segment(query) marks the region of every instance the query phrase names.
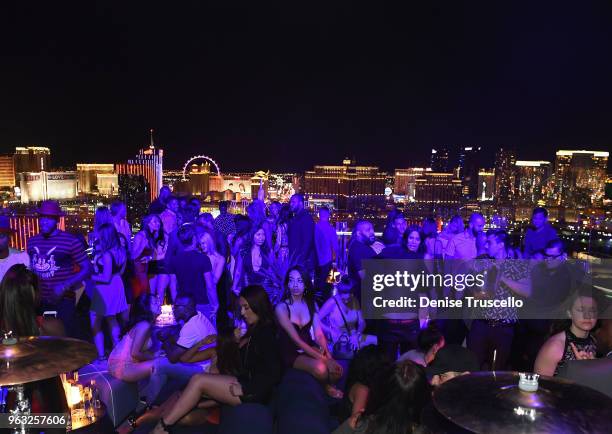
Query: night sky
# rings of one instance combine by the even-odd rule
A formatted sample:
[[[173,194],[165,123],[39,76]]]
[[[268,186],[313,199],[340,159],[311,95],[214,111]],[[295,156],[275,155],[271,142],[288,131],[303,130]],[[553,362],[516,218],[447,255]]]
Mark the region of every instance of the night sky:
[[[553,159],[555,150],[563,148],[612,149],[612,6],[610,2],[569,1],[489,2],[431,1],[405,2],[410,8],[387,7],[380,2],[333,1],[321,3],[301,2],[263,7],[264,2],[202,1],[152,2],[87,2],[14,2],[0,11],[0,152],[10,152],[16,145],[35,144],[52,146],[53,165],[69,166],[77,162],[116,162],[131,158],[148,139],[148,128],[156,129],[156,141],[166,149],[166,167],[178,167],[191,155],[205,153],[219,161],[222,170],[305,170],[317,163],[338,163],[345,155],[354,156],[359,163],[377,164],[386,169],[424,164],[436,143],[486,145],[491,155],[499,145],[516,145],[520,159]]]

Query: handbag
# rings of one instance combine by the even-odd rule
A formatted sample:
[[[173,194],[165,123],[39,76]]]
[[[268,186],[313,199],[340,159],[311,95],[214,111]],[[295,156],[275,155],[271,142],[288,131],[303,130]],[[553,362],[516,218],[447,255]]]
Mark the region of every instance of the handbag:
[[[333,345],[332,354],[334,359],[341,360],[350,360],[354,358],[355,352],[351,347],[350,338],[347,333],[343,333]],[[348,324],[340,306],[336,298],[334,296],[334,300],[336,303],[340,312],[347,331],[350,333],[350,328]]]

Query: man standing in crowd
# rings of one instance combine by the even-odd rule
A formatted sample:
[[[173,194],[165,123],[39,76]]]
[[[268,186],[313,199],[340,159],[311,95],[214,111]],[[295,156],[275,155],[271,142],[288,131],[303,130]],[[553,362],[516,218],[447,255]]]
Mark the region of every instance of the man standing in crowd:
[[[304,209],[304,197],[300,194],[294,194],[289,201],[290,208],[294,216],[289,223],[288,230],[289,256],[291,262],[304,265],[312,274],[315,267],[316,255],[314,243],[314,236],[315,226],[314,221],[308,210]]]
[[[0,216],[0,281],[1,281],[9,268],[16,264],[23,264],[30,269],[30,259],[27,253],[19,251],[15,249],[9,248],[10,235],[15,232],[10,226],[10,221],[8,216]]]
[[[485,220],[481,213],[473,213],[470,217],[468,227],[451,238],[444,253],[445,257],[445,261],[444,266],[445,272],[456,275],[467,271],[466,264],[467,261],[474,259],[478,256],[478,241],[482,236],[483,229],[485,224]],[[467,328],[464,321],[459,319],[440,320],[440,326],[443,330],[444,335],[447,342],[461,345],[467,334]],[[451,288],[444,288],[444,296],[456,298],[462,298],[464,294]]]
[[[464,231],[464,226],[463,219],[458,215],[454,215],[451,219],[445,228],[440,234],[438,238],[442,245],[442,250],[445,255],[450,241],[454,236]]]
[[[149,207],[149,214],[155,214],[159,215],[166,209],[167,203],[171,195],[171,189],[167,186],[163,186],[160,190],[159,197],[152,202]]]
[[[482,318],[474,320],[467,339],[467,347],[477,355],[479,362],[484,369],[490,369],[505,370],[510,354],[514,333],[514,329],[518,319],[517,309],[513,307],[500,307],[486,308],[482,310]],[[487,234],[487,239],[486,243],[488,256],[492,259],[487,275],[487,293],[485,297],[496,300],[505,300],[512,296],[529,297],[531,293],[531,287],[529,277],[529,266],[528,261],[507,259],[507,252],[509,241],[506,232],[502,230],[490,230]],[[494,363],[493,354],[497,354]]]
[[[182,246],[182,250],[176,252],[169,262],[170,267],[169,271],[177,277],[177,291],[179,295],[188,295],[194,298],[196,305],[197,311],[203,313],[214,325],[218,304],[216,288],[213,282],[211,262],[207,255],[200,252],[196,249],[196,237],[194,225],[184,225],[178,229],[177,237]]]
[[[355,224],[353,236],[350,242],[348,253],[348,272],[349,276],[355,284],[354,293],[360,301],[361,299],[361,283],[365,275],[364,264],[361,262],[365,259],[370,259],[376,257],[382,250],[382,244],[376,241],[373,224],[368,221],[362,220]]]
[[[43,201],[38,211],[40,230],[40,234],[36,235],[28,240],[27,248],[32,270],[38,275],[41,294],[41,311],[56,311],[70,337],[83,337],[83,332],[88,329],[89,320],[87,311],[83,324],[75,316],[76,291],[82,287],[83,282],[90,274],[92,268],[85,251],[86,246],[74,236],[58,229],[60,217],[64,215],[57,201]],[[87,297],[83,294],[78,300],[82,301]]]
[[[528,228],[526,233],[524,250],[525,258],[532,258],[536,252],[544,250],[548,242],[558,238],[556,231],[548,222],[548,213],[546,209],[542,207],[536,207],[532,213],[532,227]]]
[[[385,246],[389,247],[392,246],[398,246],[402,244],[404,234],[407,228],[407,223],[405,218],[402,212],[396,211],[392,218],[390,225],[386,228],[383,235],[383,239]]]
[[[167,201],[167,205],[165,210],[160,214],[160,219],[161,219],[166,237],[170,234],[180,226],[182,218],[179,214],[179,202],[177,196],[170,196]]]
[[[523,311],[525,319],[521,319],[515,347],[521,352],[525,365],[520,367],[531,371],[539,350],[549,337],[552,320],[566,318],[566,303],[573,293],[583,285],[586,277],[582,271],[568,263],[562,240],[554,239],[548,242],[544,250],[544,260],[536,262],[531,271],[531,279],[532,295],[526,302]]]
[[[476,242],[479,235],[484,230],[485,220],[481,213],[473,213],[470,218],[468,228],[454,236],[449,242],[445,254],[447,259],[464,260],[473,259],[477,257],[477,246]]]
[[[149,214],[155,214],[160,215],[165,210],[168,203],[168,199],[172,196],[172,192],[169,186],[165,185],[159,189],[159,195],[149,206]]]
[[[234,216],[228,212],[228,201],[220,201],[218,206],[220,213],[214,221],[214,227],[215,231],[222,233],[226,240],[229,235],[235,231]]]
[[[320,301],[326,301],[331,295],[331,286],[327,281],[327,276],[332,268],[332,264],[338,256],[338,238],[335,230],[330,223],[330,212],[328,207],[321,207],[319,210],[319,220],[315,226],[315,243],[317,254],[317,265],[315,275],[315,288],[323,293]]]

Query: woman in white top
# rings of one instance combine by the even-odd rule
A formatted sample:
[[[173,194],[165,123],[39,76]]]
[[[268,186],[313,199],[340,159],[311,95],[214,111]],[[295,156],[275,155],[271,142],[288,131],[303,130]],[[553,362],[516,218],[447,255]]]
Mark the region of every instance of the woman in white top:
[[[104,359],[104,336],[102,330],[102,319],[105,319],[110,329],[113,345],[117,345],[119,341],[120,328],[118,322],[118,315],[124,313],[128,308],[125,295],[125,289],[121,276],[126,266],[127,256],[125,249],[120,244],[119,237],[112,223],[105,223],[97,230],[96,253],[93,263],[94,269],[91,279],[94,285],[90,312],[92,331],[94,339],[98,352],[99,359]]]

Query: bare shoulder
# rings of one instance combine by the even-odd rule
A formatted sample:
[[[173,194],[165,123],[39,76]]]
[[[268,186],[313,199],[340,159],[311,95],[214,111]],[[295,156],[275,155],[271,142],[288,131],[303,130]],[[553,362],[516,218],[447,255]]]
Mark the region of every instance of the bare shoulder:
[[[542,348],[550,351],[557,351],[562,352],[565,344],[566,335],[564,331],[551,336],[544,344]]]
[[[283,302],[281,302],[277,304],[275,308],[275,313],[280,316],[287,316],[288,306]]]

